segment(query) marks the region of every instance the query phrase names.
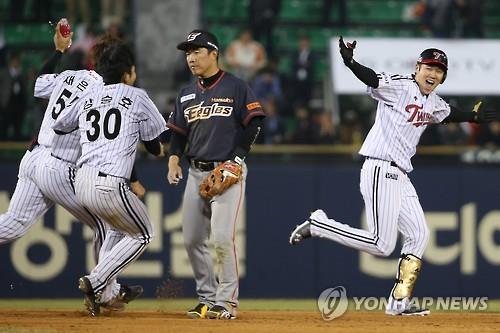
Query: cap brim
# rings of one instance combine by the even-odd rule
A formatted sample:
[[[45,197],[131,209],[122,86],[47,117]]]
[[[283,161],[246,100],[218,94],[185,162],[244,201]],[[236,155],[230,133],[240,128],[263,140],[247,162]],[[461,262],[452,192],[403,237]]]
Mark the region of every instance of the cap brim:
[[[447,70],[447,66],[444,63],[437,61],[429,59],[422,59],[420,62],[420,63],[430,65],[434,65],[439,66]]]

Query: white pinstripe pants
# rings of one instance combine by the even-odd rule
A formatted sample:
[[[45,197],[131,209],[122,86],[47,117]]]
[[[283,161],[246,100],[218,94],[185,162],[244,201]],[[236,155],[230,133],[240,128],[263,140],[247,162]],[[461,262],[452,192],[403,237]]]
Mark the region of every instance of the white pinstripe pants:
[[[110,225],[115,235],[111,237],[106,237],[102,247],[108,250],[105,254],[101,250],[100,261],[87,277],[90,281],[95,292],[99,292],[124,269],[141,255],[153,237],[153,228],[145,205],[131,191],[127,181],[122,178],[111,176],[99,176],[99,170],[84,164],[77,172],[75,182],[76,194],[81,203],[93,213]]]
[[[9,242],[24,236],[35,222],[42,216],[56,203],[60,204],[74,216],[94,230],[97,253],[105,237],[106,225],[81,206],[75,195],[73,187],[74,177],[76,170],[74,165],[51,157],[49,149],[37,145],[32,152],[27,151],[21,161],[18,176],[18,181],[13,195],[10,201],[8,211],[0,216],[0,244]]]
[[[326,238],[355,249],[367,252],[374,255],[387,256],[393,252],[397,241],[397,231],[401,232],[404,239],[402,253],[411,254],[421,258],[427,244],[429,233],[424,214],[415,190],[408,176],[396,167],[390,165],[390,162],[379,160],[369,159],[364,162],[360,176],[360,188],[365,204],[368,230],[354,228],[336,221],[317,211],[311,215],[311,230],[312,236]]]
[[[79,220],[94,230],[94,258],[97,263],[107,231],[107,226],[96,216],[90,213],[86,208],[82,207],[74,192],[74,179],[77,168],[72,164],[52,157],[49,149],[42,146],[37,146],[31,151],[27,151],[22,159],[19,167],[18,180],[15,190],[9,204],[8,211],[0,216],[0,244],[11,242],[24,236],[39,218],[43,216],[55,203],[59,204]],[[107,290],[104,299],[111,298],[118,293],[120,286],[114,279]]]

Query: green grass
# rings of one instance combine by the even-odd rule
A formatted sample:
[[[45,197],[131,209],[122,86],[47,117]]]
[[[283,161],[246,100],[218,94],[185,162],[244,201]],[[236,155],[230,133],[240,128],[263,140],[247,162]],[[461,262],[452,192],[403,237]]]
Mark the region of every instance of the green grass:
[[[240,301],[240,310],[245,311],[259,310],[280,311],[288,310],[299,311],[314,311],[317,309],[316,304],[316,300],[310,299],[245,299]],[[0,299],[0,308],[20,308],[43,309],[62,309],[79,308],[83,306],[83,299]],[[197,299],[141,299],[130,303],[127,308],[131,310],[156,310],[183,311],[192,307],[196,304]]]
[[[317,299],[244,299],[240,301],[240,311],[317,311]],[[51,309],[74,309],[83,308],[83,301],[80,299],[0,299],[0,308]],[[183,311],[192,307],[197,301],[194,299],[143,299],[132,302],[127,306],[128,310],[145,311]],[[500,312],[500,300],[488,300],[488,310],[480,312]],[[350,300],[349,307],[350,311],[354,309],[354,303]],[[433,306],[431,310],[437,311]]]

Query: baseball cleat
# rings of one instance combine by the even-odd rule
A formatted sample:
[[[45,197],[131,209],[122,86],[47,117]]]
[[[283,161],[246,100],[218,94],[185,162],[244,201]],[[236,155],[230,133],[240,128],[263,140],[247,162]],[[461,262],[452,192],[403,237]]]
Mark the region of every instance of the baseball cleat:
[[[100,305],[98,301],[99,297],[94,293],[93,288],[90,281],[87,277],[81,277],[79,280],[79,290],[84,293],[84,304],[88,311],[91,316],[98,316],[100,313]]]
[[[102,307],[109,311],[122,311],[125,309],[125,305],[142,295],[143,291],[143,287],[139,285],[129,286],[123,284],[120,286],[120,290],[117,296],[108,302],[101,304],[101,308]]]
[[[209,306],[205,304],[201,303],[200,302],[197,306],[187,312],[187,317],[191,319],[202,319],[206,318],[206,314],[209,309]]]
[[[426,316],[430,314],[430,310],[428,309],[422,309],[413,305],[408,309],[407,309],[401,313],[400,314],[400,315],[405,316]]]
[[[206,312],[206,317],[210,319],[214,319],[231,320],[236,319],[236,316],[232,314],[226,309],[222,306],[218,305],[216,305]]]
[[[311,229],[310,231],[311,224],[309,220],[306,220],[306,221],[296,227],[292,232],[289,239],[289,243],[292,245],[298,244],[300,242],[304,239],[312,237],[311,236]]]
[[[119,295],[119,297],[123,302],[128,304],[130,302],[141,296],[144,290],[142,286],[138,285],[129,286],[127,285],[121,285]]]
[[[392,306],[386,308],[385,313],[386,315],[399,316],[426,316],[430,314],[430,310],[425,308],[421,309],[414,304],[408,303],[405,304],[405,300],[407,303],[407,297],[403,300],[399,301],[393,301]],[[391,299],[388,301],[391,302]]]

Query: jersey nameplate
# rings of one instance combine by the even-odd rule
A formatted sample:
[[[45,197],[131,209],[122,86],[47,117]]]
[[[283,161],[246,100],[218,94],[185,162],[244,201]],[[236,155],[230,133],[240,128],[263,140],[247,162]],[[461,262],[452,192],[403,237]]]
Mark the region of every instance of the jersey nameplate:
[[[180,99],[180,103],[194,99],[195,99],[196,95],[193,93],[191,94],[182,96]]]

